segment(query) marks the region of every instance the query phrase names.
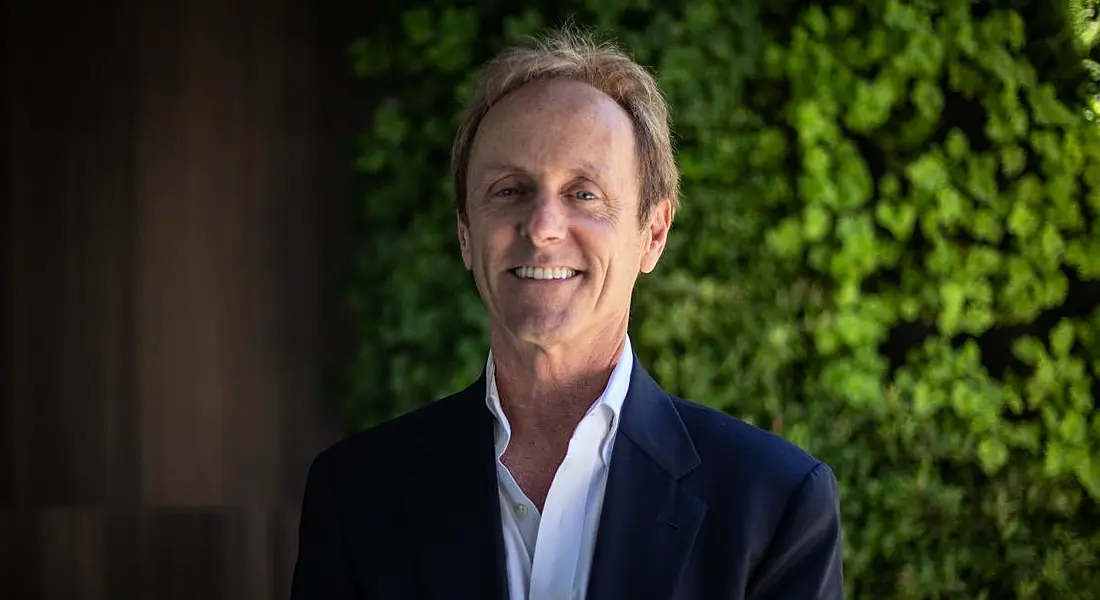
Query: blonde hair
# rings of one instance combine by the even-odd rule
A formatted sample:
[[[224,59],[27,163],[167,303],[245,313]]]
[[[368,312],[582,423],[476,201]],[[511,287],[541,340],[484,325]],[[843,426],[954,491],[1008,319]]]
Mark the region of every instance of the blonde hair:
[[[660,199],[670,199],[674,215],[679,205],[679,174],[674,157],[667,104],[655,79],[649,72],[612,43],[597,43],[588,35],[567,26],[531,40],[529,44],[506,49],[486,64],[476,82],[454,141],[451,157],[456,210],[463,221],[467,220],[467,172],[473,140],[482,121],[491,108],[511,92],[530,82],[552,79],[570,79],[588,84],[610,97],[628,113],[634,125],[640,171],[641,218],[644,222]]]

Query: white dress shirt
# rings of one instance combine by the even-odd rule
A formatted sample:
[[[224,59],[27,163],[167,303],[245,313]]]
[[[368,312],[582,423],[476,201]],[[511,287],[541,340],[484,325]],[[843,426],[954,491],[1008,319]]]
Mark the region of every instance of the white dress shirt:
[[[498,483],[510,600],[583,600],[585,596],[612,451],[631,374],[634,359],[628,337],[603,393],[589,409],[574,431],[565,457],[554,477],[541,514],[519,486],[501,460],[510,440],[511,429],[498,394],[491,351],[486,366],[487,393],[485,402],[496,419],[495,436]]]

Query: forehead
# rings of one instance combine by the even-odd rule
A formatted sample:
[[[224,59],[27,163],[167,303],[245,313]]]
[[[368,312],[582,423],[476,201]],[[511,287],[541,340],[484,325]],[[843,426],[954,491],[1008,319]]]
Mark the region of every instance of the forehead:
[[[507,95],[491,109],[483,120],[474,139],[469,166],[472,175],[476,176],[478,171],[502,164],[512,164],[536,172],[581,168],[603,172],[609,175],[627,176],[636,174],[635,142],[633,124],[627,112],[612,99],[592,86],[573,80],[550,80],[528,84]]]

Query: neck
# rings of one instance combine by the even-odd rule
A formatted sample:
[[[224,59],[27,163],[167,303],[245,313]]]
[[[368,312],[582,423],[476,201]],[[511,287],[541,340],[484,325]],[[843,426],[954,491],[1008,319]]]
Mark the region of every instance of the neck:
[[[571,433],[591,405],[602,394],[623,351],[626,337],[626,321],[619,326],[591,340],[548,348],[522,343],[496,332],[491,335],[495,378],[502,406],[515,436],[528,437]]]

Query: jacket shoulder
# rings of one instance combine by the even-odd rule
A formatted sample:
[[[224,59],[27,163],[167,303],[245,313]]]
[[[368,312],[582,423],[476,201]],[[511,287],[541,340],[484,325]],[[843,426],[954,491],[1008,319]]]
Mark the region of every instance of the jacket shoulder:
[[[336,481],[346,477],[361,477],[366,474],[376,477],[400,474],[419,461],[427,449],[438,443],[438,439],[453,427],[461,427],[463,422],[471,419],[470,402],[468,390],[433,402],[397,417],[341,439],[319,453],[314,462],[324,461]]]
[[[804,449],[781,436],[763,429],[720,411],[680,398],[670,396],[694,443],[703,463],[722,466],[717,471],[737,480],[742,484],[749,482],[774,489],[778,493],[789,492],[795,488],[812,472],[824,464]]]

